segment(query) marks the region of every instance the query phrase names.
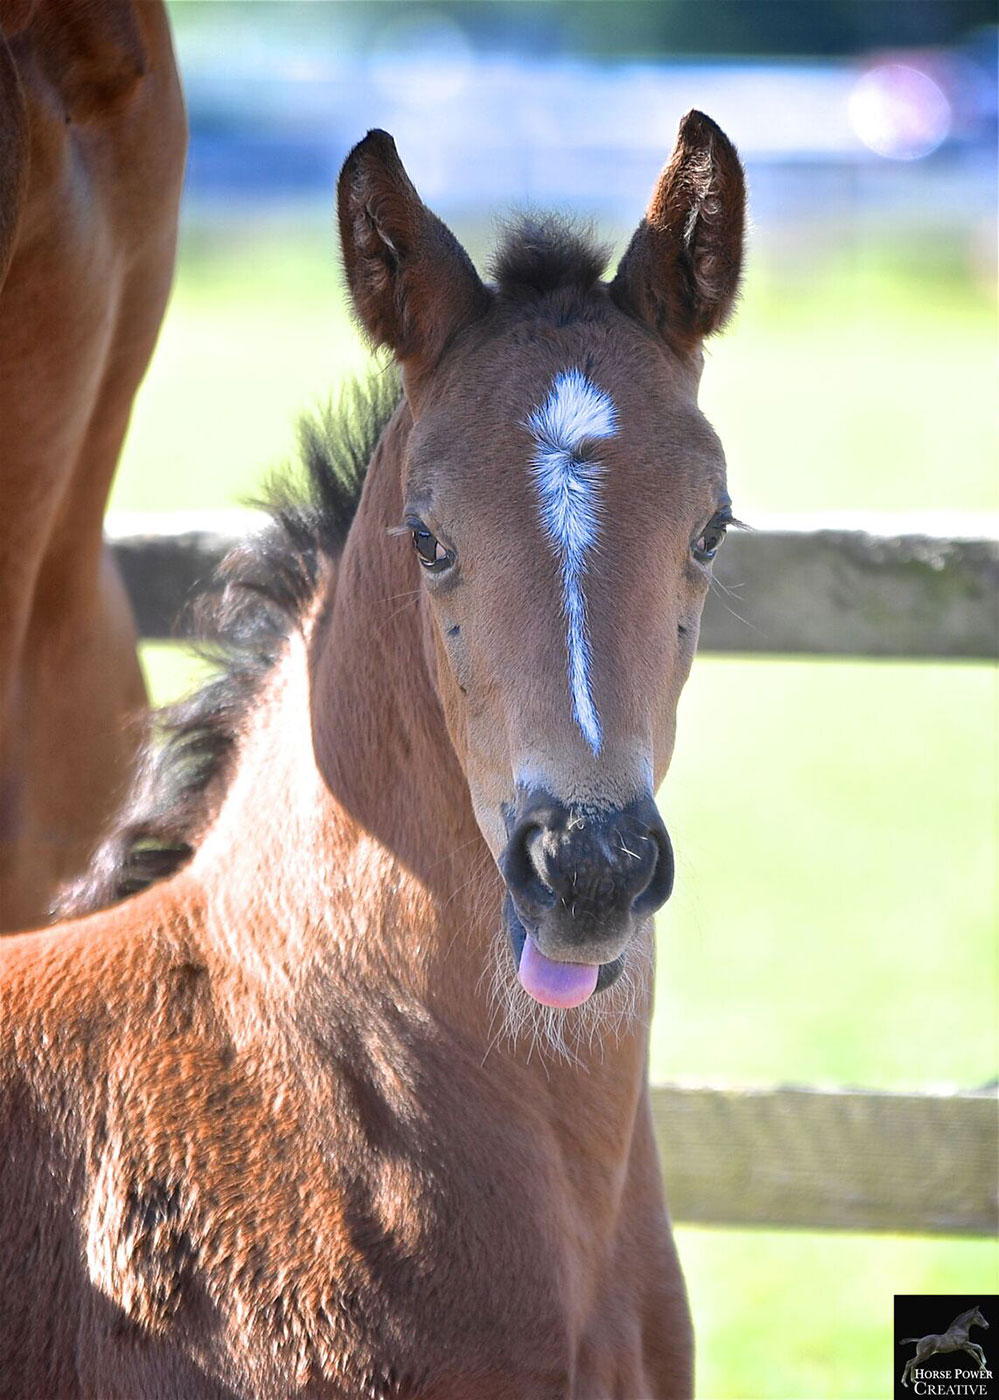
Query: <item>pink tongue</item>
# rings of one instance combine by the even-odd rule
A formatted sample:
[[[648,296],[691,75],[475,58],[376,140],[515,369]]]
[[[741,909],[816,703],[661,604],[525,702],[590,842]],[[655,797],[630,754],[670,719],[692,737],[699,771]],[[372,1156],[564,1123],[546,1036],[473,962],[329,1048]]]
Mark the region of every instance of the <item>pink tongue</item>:
[[[555,962],[542,953],[531,937],[527,935],[519,963],[519,979],[530,995],[543,1004],[560,1008],[572,1008],[584,1003],[595,990],[600,966],[573,963]]]

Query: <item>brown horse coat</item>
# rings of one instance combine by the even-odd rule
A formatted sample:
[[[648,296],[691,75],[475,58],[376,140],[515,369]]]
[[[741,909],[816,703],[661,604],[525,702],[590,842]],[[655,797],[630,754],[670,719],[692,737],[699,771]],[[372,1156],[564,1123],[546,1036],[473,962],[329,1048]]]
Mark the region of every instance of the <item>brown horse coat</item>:
[[[346,269],[360,319],[401,360],[406,399],[387,393],[353,444],[307,434],[312,500],[281,503],[274,530],[229,561],[215,615],[228,644],[229,673],[182,709],[75,903],[84,917],[0,946],[3,1042],[0,1051],[0,1396],[180,1399],[307,1396],[341,1400],[679,1400],[693,1389],[690,1319],[660,1181],[646,1082],[652,958],[648,890],[661,904],[670,849],[642,785],[661,782],[727,500],[720,447],[696,410],[700,335],[722,323],[735,295],[741,253],[743,184],[736,153],[714,123],[692,113],[614,283],[600,282],[603,253],[552,221],[513,229],[486,288],[451,235],[419,201],[387,135],[374,132],[351,153],[339,183]],[[597,479],[582,423],[603,427],[597,520],[607,545],[582,580],[592,655],[581,682],[567,669],[563,595],[580,582],[547,544],[531,460]],[[570,1010],[528,991],[521,969],[530,955],[545,981],[600,961],[597,990]],[[571,695],[586,690],[601,725],[598,743],[573,716]],[[545,811],[527,790],[529,764],[548,784]],[[537,878],[520,887],[511,856],[524,850]],[[531,408],[555,396],[547,428],[532,429]],[[532,924],[527,901],[546,892],[546,919]],[[371,456],[359,504],[355,478]],[[529,797],[526,843],[518,803]]]
[[[163,5],[122,0],[0,0],[0,498],[0,930],[30,927],[44,919],[59,883],[82,870],[132,774],[145,696],[136,658],[132,614],[101,534],[103,512],[135,393],[154,346],[171,279],[186,139],[183,108]]]

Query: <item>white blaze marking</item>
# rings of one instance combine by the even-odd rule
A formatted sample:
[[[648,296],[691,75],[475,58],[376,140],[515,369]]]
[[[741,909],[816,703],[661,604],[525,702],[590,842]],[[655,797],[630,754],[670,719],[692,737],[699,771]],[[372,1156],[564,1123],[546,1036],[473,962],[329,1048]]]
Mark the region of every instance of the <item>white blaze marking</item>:
[[[595,387],[579,370],[573,369],[557,374],[546,402],[532,413],[526,425],[536,440],[531,469],[540,495],[542,524],[559,560],[562,583],[563,607],[567,625],[568,677],[575,718],[594,755],[599,752],[602,741],[600,722],[593,700],[591,678],[592,653],[587,627],[586,604],[582,586],[589,553],[596,544],[599,521],[601,464],[582,455],[583,445],[590,440],[614,436],[617,429],[616,411],[610,397]]]

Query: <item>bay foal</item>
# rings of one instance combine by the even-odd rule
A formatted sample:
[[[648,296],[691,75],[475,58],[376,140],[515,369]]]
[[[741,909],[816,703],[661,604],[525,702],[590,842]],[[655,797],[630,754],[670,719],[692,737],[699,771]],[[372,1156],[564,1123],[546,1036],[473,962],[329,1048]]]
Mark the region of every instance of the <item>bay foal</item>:
[[[0,693],[0,930],[33,927],[45,918],[60,883],[83,870],[133,774],[145,704],[131,610],[102,535],[102,517],[136,390],[148,363],[164,310],[172,273],[187,129],[164,7],[154,0],[0,0]]]
[[[730,517],[721,447],[696,406],[702,338],[723,323],[737,290],[742,242],[744,183],[735,150],[710,120],[692,112],[613,282],[600,281],[604,254],[556,221],[520,222],[507,233],[486,286],[450,232],[422,205],[387,135],[373,131],[349,156],[339,182],[339,211],[346,276],[361,325],[401,364],[402,401],[383,377],[362,433],[307,432],[311,498],[277,506],[273,529],[228,562],[214,618],[227,644],[228,672],[179,711],[75,907],[131,899],[4,946],[1,1394],[22,1397],[378,1397],[382,1400],[642,1400],[691,1394],[691,1324],[660,1182],[646,1083],[653,913],[670,892],[673,854],[652,796],[671,759],[677,698],[692,660],[711,563]],[[377,439],[354,520],[358,478]]]

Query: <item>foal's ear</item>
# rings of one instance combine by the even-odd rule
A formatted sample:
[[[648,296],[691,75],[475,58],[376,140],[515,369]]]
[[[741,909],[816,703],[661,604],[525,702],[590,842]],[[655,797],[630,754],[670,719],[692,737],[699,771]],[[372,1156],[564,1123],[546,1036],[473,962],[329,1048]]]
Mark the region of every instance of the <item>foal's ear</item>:
[[[725,323],[736,301],[742,265],[745,212],[745,178],[736,150],[720,128],[704,114],[692,110],[681,122],[676,147],[655,188],[645,216],[622,259],[610,289],[612,297],[621,308],[641,318],[679,350],[686,353]]]
[[[485,312],[490,297],[463,248],[444,223],[423,204],[400,160],[392,136],[374,129],[349,153],[339,177],[337,196],[342,253],[347,281],[357,315],[373,344],[390,346],[407,370],[423,373],[433,368],[453,334]]]

